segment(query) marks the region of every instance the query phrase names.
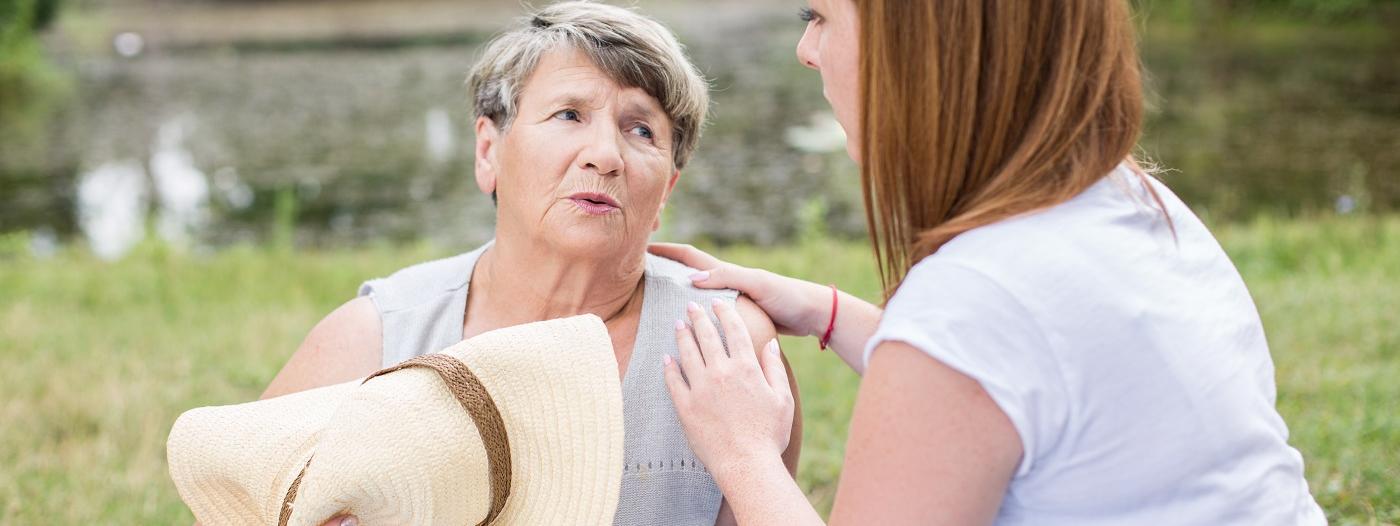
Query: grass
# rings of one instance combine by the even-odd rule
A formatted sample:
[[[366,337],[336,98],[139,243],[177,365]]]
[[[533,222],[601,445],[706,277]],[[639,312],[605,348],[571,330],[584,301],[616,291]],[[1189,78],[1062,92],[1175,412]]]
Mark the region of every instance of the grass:
[[[13,241],[0,244],[0,398],[0,524],[189,524],[190,518],[165,475],[164,438],[176,414],[195,406],[254,399],[309,328],[323,315],[353,294],[360,281],[444,253],[426,246],[373,248],[306,253],[240,247],[200,256],[148,245],[119,263],[103,263],[71,247],[48,259],[33,259]],[[1292,429],[1291,441],[1304,455],[1310,487],[1334,524],[1400,524],[1400,315],[1400,217],[1383,218],[1325,218],[1306,221],[1261,220],[1216,231],[1246,278],[1266,324],[1277,369],[1278,407]],[[799,482],[820,509],[829,509],[840,469],[846,429],[858,379],[832,355],[818,353],[812,341],[791,339],[784,342],[799,377],[807,423]],[[833,282],[858,295],[874,299],[877,289],[867,248],[861,243],[817,240],[786,248],[734,247],[717,251],[725,258],[823,282]]]

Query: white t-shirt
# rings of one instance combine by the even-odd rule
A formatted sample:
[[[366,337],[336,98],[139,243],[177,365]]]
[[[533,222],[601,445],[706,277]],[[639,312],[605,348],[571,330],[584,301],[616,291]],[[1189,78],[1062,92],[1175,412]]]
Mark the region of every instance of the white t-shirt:
[[[965,232],[914,266],[890,302],[863,359],[883,341],[903,341],[979,382],[1017,429],[1024,453],[999,510],[997,524],[1325,524],[1326,518],[1308,491],[1301,454],[1287,444],[1288,429],[1275,408],[1274,370],[1259,315],[1240,276],[1215,239],[1187,207],[1161,183],[1151,181],[1175,224],[1177,243],[1136,174],[1122,167],[1067,203]]]

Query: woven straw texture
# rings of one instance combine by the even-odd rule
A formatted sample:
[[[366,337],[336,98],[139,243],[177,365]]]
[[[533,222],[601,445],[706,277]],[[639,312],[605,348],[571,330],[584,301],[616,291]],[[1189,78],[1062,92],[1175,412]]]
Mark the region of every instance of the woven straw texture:
[[[486,517],[491,498],[487,455],[472,419],[432,369],[409,368],[379,376],[361,385],[356,381],[252,403],[190,410],[177,420],[167,444],[172,480],[198,520],[207,526],[230,524],[276,524],[286,492],[305,465],[288,525],[315,526],[339,512],[354,513],[364,525],[417,524],[472,525]],[[616,509],[620,485],[624,436],[621,389],[608,333],[597,316],[578,316],[487,332],[442,351],[462,361],[481,381],[501,414],[509,440],[512,474],[511,493],[496,524],[611,524]]]

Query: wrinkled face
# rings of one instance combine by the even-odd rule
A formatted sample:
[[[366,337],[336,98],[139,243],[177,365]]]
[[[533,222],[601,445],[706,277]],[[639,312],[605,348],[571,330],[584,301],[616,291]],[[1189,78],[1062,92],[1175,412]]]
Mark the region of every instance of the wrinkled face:
[[[477,121],[476,181],[483,193],[497,192],[498,204],[497,237],[529,239],[566,255],[586,258],[640,256],[651,232],[658,228],[660,212],[679,175],[672,158],[672,123],[658,101],[641,89],[622,87],[579,52],[568,47],[544,55],[520,93],[516,116],[504,132],[484,116]]]
[[[853,0],[810,0],[808,8],[803,10],[803,17],[809,24],[797,47],[797,57],[801,63],[820,72],[824,96],[832,107],[836,118],[847,134],[847,153],[855,161],[860,162],[859,79],[859,20]]]

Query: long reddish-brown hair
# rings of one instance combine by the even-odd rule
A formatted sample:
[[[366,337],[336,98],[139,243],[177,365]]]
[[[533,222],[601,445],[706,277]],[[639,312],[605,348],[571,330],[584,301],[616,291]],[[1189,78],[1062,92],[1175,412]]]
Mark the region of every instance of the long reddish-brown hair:
[[[1062,203],[1088,188],[1130,157],[1140,132],[1143,115],[1141,75],[1128,0],[855,0],[861,20],[861,177],[868,222],[887,299],[911,266],[963,232],[1020,214]]]

